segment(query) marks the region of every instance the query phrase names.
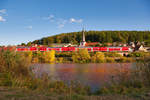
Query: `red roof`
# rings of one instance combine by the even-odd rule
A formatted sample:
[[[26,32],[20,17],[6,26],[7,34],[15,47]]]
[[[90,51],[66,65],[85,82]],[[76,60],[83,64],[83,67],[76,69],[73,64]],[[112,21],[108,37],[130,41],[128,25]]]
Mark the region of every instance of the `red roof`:
[[[92,42],[90,43],[86,43],[85,46],[90,46],[95,45],[100,43],[98,42]]]

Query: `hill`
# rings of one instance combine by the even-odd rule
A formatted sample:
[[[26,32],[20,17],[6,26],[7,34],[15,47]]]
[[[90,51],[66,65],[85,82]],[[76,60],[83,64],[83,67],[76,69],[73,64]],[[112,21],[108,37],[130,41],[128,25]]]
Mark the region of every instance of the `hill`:
[[[136,41],[145,42],[146,45],[149,46],[150,46],[150,31],[86,31],[85,33],[86,41],[88,42],[92,42],[109,43],[117,42],[120,43],[127,43]],[[28,45],[32,43],[37,44],[45,45],[49,45],[53,43],[69,43],[78,44],[82,39],[82,32],[72,32],[70,33],[63,33],[61,34],[48,37],[45,37],[39,40],[36,40],[32,42],[29,42]]]

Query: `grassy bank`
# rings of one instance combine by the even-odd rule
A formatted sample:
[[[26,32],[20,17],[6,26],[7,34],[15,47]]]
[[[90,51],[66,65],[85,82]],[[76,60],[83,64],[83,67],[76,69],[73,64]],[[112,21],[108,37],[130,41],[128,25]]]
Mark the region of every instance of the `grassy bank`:
[[[139,98],[132,97],[120,95],[115,94],[117,95],[103,95],[99,96],[91,95],[92,96],[84,95],[75,95],[77,94],[71,95],[58,95],[46,92],[31,91],[23,89],[17,88],[0,88],[0,100],[142,100]],[[143,97],[146,98],[145,100],[147,99],[148,100],[149,100],[149,97],[147,96]]]
[[[29,52],[16,52],[12,51],[11,54],[13,55],[16,54],[16,57],[22,56],[21,60],[22,59],[27,58],[24,60],[28,60],[28,63],[126,63],[140,61],[144,61],[144,58],[150,56],[150,53],[140,52],[134,52],[127,54],[129,55],[124,56],[117,52],[88,52],[88,50],[84,49],[82,49],[77,52],[58,52],[52,51],[42,52],[38,51],[34,52],[27,51]],[[8,51],[2,51],[5,52],[10,52]],[[15,53],[12,54],[12,52],[13,52]]]
[[[56,63],[127,63],[134,62],[139,61],[137,62],[144,61],[145,57],[146,57],[150,56],[150,53],[148,52],[136,52],[128,53],[128,55],[124,56],[117,52],[89,52],[85,49],[81,50],[77,51],[79,52],[56,52]]]
[[[33,76],[29,68],[30,64],[34,61],[37,56],[38,58],[38,63],[40,60],[43,64],[44,62],[49,63],[55,63],[52,61],[55,61],[54,56],[54,52],[49,52],[48,54],[36,53],[34,56],[32,52],[24,52],[26,53],[21,52],[5,51],[0,51],[0,90],[1,94],[3,94],[0,98],[8,100],[11,98],[16,98],[16,100],[28,100],[32,98],[36,100],[42,100],[41,98],[49,99],[54,100],[93,100],[97,100],[97,98],[105,98],[101,100],[109,100],[109,98],[116,100],[127,100],[123,98],[126,97],[130,100],[142,100],[149,100],[150,94],[150,65],[149,61],[150,62],[149,58],[144,58],[144,62],[140,63],[138,63],[138,66],[131,72],[126,71],[123,73],[119,73],[117,77],[112,77],[112,81],[99,89],[98,91],[92,92],[90,88],[79,83],[72,82],[71,81],[69,85],[64,84],[64,82],[60,81],[51,81],[49,77],[46,74],[41,77],[43,78],[38,79]],[[105,55],[102,53],[89,54],[87,55],[88,52],[84,51],[78,53],[78,55],[74,54],[73,55],[76,62],[76,59],[82,60],[82,64],[90,60],[88,59],[91,59],[91,55],[93,55],[93,62],[103,62],[105,59]],[[117,99],[113,96],[116,95]],[[48,56],[51,55],[53,56]],[[93,98],[95,99],[90,99]]]

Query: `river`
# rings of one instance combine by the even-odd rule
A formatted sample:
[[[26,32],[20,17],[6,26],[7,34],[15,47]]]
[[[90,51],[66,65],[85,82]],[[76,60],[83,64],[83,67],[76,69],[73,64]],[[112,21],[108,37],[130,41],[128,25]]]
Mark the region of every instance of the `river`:
[[[67,82],[74,81],[82,83],[82,84],[90,86],[92,89],[96,89],[105,84],[109,82],[112,78],[112,76],[114,77],[121,73],[126,72],[127,72],[131,69],[135,67],[137,65],[134,63],[104,63],[102,64],[35,64],[31,66],[32,70],[32,71],[36,77],[40,77],[46,74],[47,75],[49,76],[51,80],[56,81],[56,80],[61,81]]]

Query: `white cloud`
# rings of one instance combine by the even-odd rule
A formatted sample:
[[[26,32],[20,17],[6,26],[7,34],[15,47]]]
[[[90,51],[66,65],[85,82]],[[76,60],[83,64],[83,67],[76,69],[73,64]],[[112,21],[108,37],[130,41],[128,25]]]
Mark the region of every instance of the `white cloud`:
[[[52,14],[47,17],[43,18],[45,20],[50,20],[48,21],[52,22],[58,26],[58,28],[62,28],[65,27],[66,24],[77,23],[82,23],[83,21],[83,19],[79,19],[71,18],[67,19],[59,18],[56,17]]]
[[[49,15],[48,17],[42,18],[46,20],[51,20],[49,21],[54,22],[55,16],[51,14],[52,15]]]
[[[2,15],[6,14],[6,9],[1,9],[0,12],[0,22],[5,22],[6,20]]]
[[[56,20],[58,24],[62,23],[60,24],[66,24],[67,22],[67,20],[61,18]]]
[[[53,15],[49,15],[48,19],[54,19],[55,16]]]
[[[58,28],[62,28],[66,25],[63,24],[58,24]]]
[[[74,18],[70,18],[69,22],[70,20],[70,23],[82,23],[84,21],[82,19],[78,19],[78,20]]]
[[[0,18],[0,22],[5,22],[7,20],[5,19],[4,19],[1,15]]]
[[[77,19],[79,20],[72,18],[71,18],[67,20],[63,19],[59,19],[57,20],[58,28],[62,28],[66,25],[64,24],[75,23],[82,23],[84,21],[81,19]]]
[[[1,14],[5,14],[6,13],[6,9],[1,9],[0,12]]]
[[[65,23],[66,25],[68,21],[63,19],[58,19],[56,20],[58,27],[59,28],[63,28],[65,25]]]
[[[30,30],[34,27],[31,26],[27,26],[26,28]]]

